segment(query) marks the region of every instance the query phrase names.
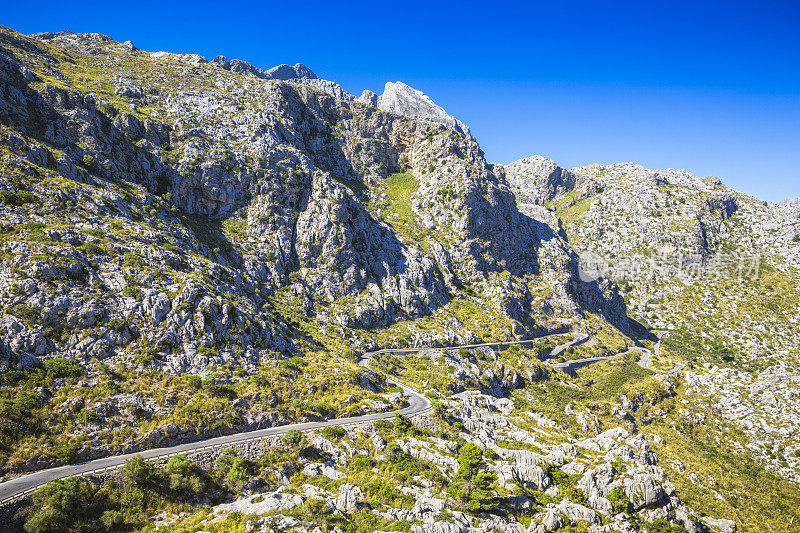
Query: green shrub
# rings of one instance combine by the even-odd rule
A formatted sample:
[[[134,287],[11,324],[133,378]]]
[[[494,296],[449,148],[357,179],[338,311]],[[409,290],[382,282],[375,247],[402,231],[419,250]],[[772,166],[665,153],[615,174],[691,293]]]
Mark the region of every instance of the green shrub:
[[[127,321],[123,318],[111,318],[108,322],[108,326],[116,331],[121,332],[126,329],[128,325]]]
[[[77,459],[77,455],[78,447],[76,443],[69,443],[64,445],[60,446],[55,449],[54,454],[64,465],[68,464],[72,464]]]
[[[26,321],[32,321],[40,315],[40,308],[23,303],[17,303],[9,308],[8,311],[11,314],[17,317]]]
[[[309,498],[304,504],[301,511],[302,514],[307,520],[317,522],[326,522],[332,513],[325,500],[318,498]]]
[[[259,388],[267,388],[269,385],[269,381],[265,376],[258,374],[251,376],[250,380],[252,384]]]
[[[231,485],[236,486],[244,483],[251,478],[255,471],[255,464],[251,461],[241,456],[237,449],[227,449],[224,454],[217,459],[217,464],[220,475]]]
[[[387,433],[392,431],[394,427],[390,421],[381,419],[383,420],[377,420],[373,423],[375,430],[379,432],[383,432]]]
[[[438,400],[434,400],[432,403],[432,408],[434,416],[442,420],[447,416],[448,410],[447,406],[442,402]]]
[[[22,417],[26,416],[39,405],[39,396],[35,392],[28,390],[20,390],[15,395],[12,406],[12,411],[18,416]]]
[[[31,192],[26,190],[15,192],[2,190],[4,191],[0,191],[0,203],[10,205],[21,206],[27,204],[36,204],[41,203],[41,200]]]
[[[214,388],[216,384],[216,377],[213,375],[208,375],[204,377],[203,377],[201,382],[202,384],[202,388],[206,390],[210,390]]]
[[[309,410],[314,412],[318,414],[323,417],[330,417],[336,414],[337,410],[333,405],[325,401],[320,401],[316,402],[310,402],[308,406]]]
[[[686,530],[683,525],[677,524],[673,525],[667,520],[663,518],[657,518],[652,522],[648,523],[646,522],[642,524],[647,531],[653,533],[686,533]]]
[[[54,379],[72,377],[79,377],[83,374],[83,370],[80,364],[71,359],[65,358],[55,358],[44,361],[42,365],[48,379],[52,380]]]
[[[29,517],[23,526],[27,533],[59,533],[76,530],[84,514],[84,510],[90,505],[93,494],[87,482],[80,478],[72,477],[71,478],[55,480],[48,483],[33,493]]]
[[[121,511],[113,510],[108,510],[103,513],[100,520],[103,525],[110,530],[114,530],[118,529],[125,524],[125,519],[123,514]]]
[[[86,254],[93,255],[102,255],[108,252],[101,246],[91,242],[87,242],[76,248]]]
[[[354,350],[347,348],[342,351],[341,356],[346,360],[354,363],[358,361],[358,356],[357,354]]]
[[[523,350],[522,349],[518,344],[513,344],[509,346],[504,350],[504,354],[511,356],[517,356],[521,354]]]
[[[140,302],[143,296],[143,292],[142,289],[136,286],[132,285],[127,285],[123,290],[123,295],[134,299]]]
[[[228,385],[215,385],[208,387],[208,392],[214,397],[221,398],[225,398],[231,400],[237,399],[238,395],[236,391],[232,386]]]
[[[469,513],[477,515],[477,514],[489,512],[496,506],[497,502],[492,486],[497,478],[493,473],[487,472],[479,472],[472,479],[467,494],[467,500],[464,505],[464,509]]]
[[[622,513],[626,513],[630,512],[632,505],[629,498],[621,487],[617,487],[610,493],[606,497],[612,505],[615,514]]]
[[[148,463],[139,455],[135,455],[134,457],[127,459],[120,471],[123,480],[125,484],[131,487],[137,487],[141,488],[150,487],[153,483],[156,477],[156,471],[152,464]]]
[[[349,465],[353,470],[358,471],[367,470],[371,469],[376,466],[377,462],[376,460],[368,455],[364,455],[358,454],[350,461]]]
[[[486,464],[483,458],[483,454],[481,448],[472,443],[466,443],[460,448],[458,456],[459,466],[456,476],[461,479],[467,480],[486,468]]]
[[[20,370],[9,370],[0,376],[3,384],[14,386],[26,378],[26,373]],[[800,457],[800,453],[798,456]]]
[[[559,486],[567,484],[569,480],[569,476],[559,468],[552,465],[548,467],[547,472],[551,479],[554,485]]]
[[[405,434],[411,429],[413,425],[409,419],[399,414],[396,414],[394,420],[394,428],[397,432],[401,434]]]
[[[206,482],[200,474],[199,468],[193,463],[188,460],[184,454],[179,454],[170,459],[165,468],[165,472],[169,489],[174,495],[180,498],[190,498],[197,497],[205,491],[206,487]]]
[[[140,269],[146,266],[143,258],[134,252],[129,252],[124,255],[123,260],[123,266],[130,268],[138,268]]]
[[[305,440],[305,439],[301,431],[293,429],[286,432],[281,438],[282,443],[286,446],[292,449],[296,449],[300,447]]]
[[[487,467],[481,448],[472,443],[466,443],[460,448],[458,456],[459,467],[454,477],[454,481],[448,489],[448,493],[462,503],[464,510],[469,513],[474,514],[489,512],[497,505],[497,499],[492,486],[496,479],[494,474],[484,471]]]
[[[328,426],[323,428],[321,432],[323,436],[331,440],[339,440],[345,437],[348,433],[340,426]]]

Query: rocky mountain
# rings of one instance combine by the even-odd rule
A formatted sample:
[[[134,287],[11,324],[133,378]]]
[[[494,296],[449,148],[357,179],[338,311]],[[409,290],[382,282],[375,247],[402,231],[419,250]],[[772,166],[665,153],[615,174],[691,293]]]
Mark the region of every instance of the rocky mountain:
[[[792,214],[797,214],[800,210],[800,199],[787,199],[777,204],[779,209],[786,211],[789,216]]]
[[[27,37],[0,27],[0,473],[7,477],[66,463],[282,424],[392,410],[404,401],[386,385],[386,375],[405,381],[438,402],[432,415],[318,437],[274,443],[250,456],[192,465],[172,461],[147,479],[91,480],[70,492],[105,502],[101,514],[87,502],[79,516],[68,509],[40,514],[46,486],[14,522],[34,531],[38,520],[61,520],[59,528],[145,529],[163,511],[162,526],[192,529],[229,519],[232,527],[315,530],[552,531],[571,527],[589,531],[731,531],[753,519],[698,494],[684,464],[709,459],[702,451],[685,458],[680,451],[706,437],[701,399],[723,396],[726,419],[737,425],[735,396],[743,391],[717,378],[767,356],[770,374],[753,375],[748,395],[793,376],[786,363],[797,326],[789,316],[798,250],[794,204],[771,206],[684,171],[654,171],[630,164],[565,169],[537,155],[505,166],[490,164],[467,127],[422,93],[398,81],[357,98],[300,64],[264,70],[242,60],[146,51],[99,34],[43,33]],[[752,499],[761,511],[770,504],[752,488],[768,480],[790,508],[796,440],[774,452],[775,436],[797,437],[781,405],[794,393],[787,386],[774,395],[776,408],[748,411],[749,430],[770,434],[769,416],[785,424],[761,444],[737,441],[758,462],[750,478],[736,470],[731,497]],[[711,312],[689,306],[686,284],[704,304],[722,253],[756,248],[788,278],[725,286],[748,315],[717,320],[720,334],[709,338]],[[625,355],[568,375],[557,373],[548,361]],[[412,346],[429,348],[414,355],[385,353],[356,365],[365,350]],[[660,259],[645,279],[624,274],[639,256]],[[133,509],[117,491],[152,491],[161,495]],[[653,349],[655,372],[635,357],[635,346]],[[498,349],[497,341],[542,338],[521,348]],[[782,294],[778,302],[757,299],[765,284]],[[765,307],[774,325],[758,327]],[[451,349],[482,341],[496,347]],[[734,343],[749,350],[747,358],[730,350]],[[653,345],[665,330],[664,353]]]
[[[544,205],[558,197],[576,190],[584,190],[588,188],[597,187],[596,182],[581,181],[577,175],[559,166],[553,161],[540,156],[532,156],[511,163],[505,167],[508,180],[520,203],[526,203]]]
[[[309,68],[301,63],[291,66],[284,64],[274,67],[266,71],[258,68],[247,62],[237,59],[229,60],[221,55],[213,59],[211,63],[221,68],[235,73],[251,75],[263,79],[283,80],[306,79],[314,80],[318,79],[317,75]]]
[[[542,202],[562,221],[570,243],[578,252],[589,277],[610,278],[621,285],[630,313],[642,323],[666,332],[664,355],[688,363],[687,381],[697,400],[713,402],[704,416],[729,421],[733,427],[719,428],[715,437],[728,446],[744,448],[778,474],[800,482],[800,428],[794,415],[798,409],[798,322],[795,311],[800,301],[798,267],[800,256],[796,200],[771,205],[731,189],[713,177],[700,178],[682,170],[650,170],[634,164],[591,165],[566,171],[545,158],[533,157],[506,166],[506,172],[516,196]]]
[[[412,88],[401,82],[387,82],[383,94],[378,95],[366,89],[358,99],[362,103],[376,107],[385,112],[400,115],[417,117],[441,124],[449,129],[466,136],[474,140],[467,126],[463,123],[450,115],[441,107],[437,105],[426,95],[420,91]]]
[[[267,302],[285,290],[318,324],[360,330],[387,327],[401,319],[426,316],[462,297],[469,286],[487,295],[487,303],[509,322],[508,335],[522,336],[549,326],[553,312],[534,307],[537,285],[556,285],[551,304],[579,318],[582,308],[626,329],[625,308],[614,288],[583,283],[576,276],[575,256],[549,225],[519,213],[513,195],[471,139],[430,122],[400,117],[320,92],[309,86],[243,75],[190,58],[143,53],[91,34],[73,64],[60,55],[79,46],[80,35],[46,35],[40,42],[66,43],[48,52],[40,44],[4,33],[7,98],[3,110],[8,162],[22,177],[7,184],[8,195],[31,194],[37,207],[34,221],[26,214],[30,204],[4,203],[5,219],[15,225],[35,223],[37,229],[10,232],[8,246],[26,247],[28,254],[12,251],[18,273],[42,267],[56,285],[51,295],[32,286],[12,295],[14,304],[42,311],[38,326],[58,332],[59,338],[22,342],[38,334],[17,320],[6,346],[35,346],[35,351],[5,349],[18,364],[37,356],[80,350],[101,358],[123,352],[128,338],[108,332],[108,321],[124,320],[154,347],[171,347],[164,363],[172,369],[203,368],[209,361],[196,355],[200,347],[219,350],[220,363],[242,349],[247,360],[261,360],[271,352],[291,352],[293,344],[275,323],[281,320]],[[63,70],[79,63],[79,71],[97,73],[97,93],[78,93]],[[98,328],[93,335],[71,337],[72,323]],[[200,324],[192,323],[198,309],[211,305],[216,295],[217,304]],[[448,326],[447,337],[472,338],[464,326]],[[42,186],[39,176],[68,181],[67,187]],[[247,333],[247,321],[261,324],[258,342]],[[70,317],[72,312],[92,316],[88,323]],[[75,206],[66,219],[59,213],[67,203]],[[110,61],[126,64],[115,72],[107,68]],[[72,310],[62,319],[58,309]],[[9,275],[8,286],[20,285]],[[238,332],[229,337],[228,323]]]

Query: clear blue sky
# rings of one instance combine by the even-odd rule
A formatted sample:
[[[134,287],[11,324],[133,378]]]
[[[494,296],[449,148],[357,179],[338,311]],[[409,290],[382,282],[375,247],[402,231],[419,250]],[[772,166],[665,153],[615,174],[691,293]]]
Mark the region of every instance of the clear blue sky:
[[[0,22],[24,33],[63,30],[105,33],[120,41],[131,39],[140,49],[199,53],[210,59],[219,54],[244,59],[262,67],[301,61],[356,95],[366,88],[381,92],[384,82],[401,80],[423,91],[470,126],[491,161],[505,163],[534,153],[547,156],[568,167],[597,162],[633,161],[652,168],[685,168],[699,175],[716,175],[735,188],[767,200],[800,197],[800,5],[797,1],[707,2],[535,2],[446,3],[410,1],[346,3],[345,2],[225,2],[6,2],[0,10]]]

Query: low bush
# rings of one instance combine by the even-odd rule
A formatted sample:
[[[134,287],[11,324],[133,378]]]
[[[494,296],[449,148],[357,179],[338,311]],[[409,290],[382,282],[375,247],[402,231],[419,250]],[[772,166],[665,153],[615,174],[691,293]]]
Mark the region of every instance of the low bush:
[[[339,440],[345,437],[348,433],[340,426],[330,426],[323,428],[322,432],[321,432],[323,436],[331,440]]]
[[[31,192],[22,190],[24,191],[13,192],[9,191],[0,191],[0,203],[10,205],[21,206],[27,204],[37,204],[41,202],[39,198]]]
[[[615,514],[622,513],[629,513],[632,506],[628,497],[621,487],[617,487],[610,493],[606,497],[612,505]]]
[[[286,446],[291,449],[296,449],[300,447],[305,442],[305,438],[301,431],[295,429],[285,432],[281,438],[282,443]]]

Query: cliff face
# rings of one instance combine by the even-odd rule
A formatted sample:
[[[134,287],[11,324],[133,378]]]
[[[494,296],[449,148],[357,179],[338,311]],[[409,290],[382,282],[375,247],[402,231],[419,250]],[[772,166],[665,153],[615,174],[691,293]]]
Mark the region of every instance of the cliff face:
[[[589,313],[625,329],[625,306],[613,285],[581,282],[574,253],[549,223],[520,213],[503,171],[487,164],[477,143],[456,128],[418,118],[393,114],[347,97],[302,65],[260,73],[220,58],[209,64],[200,56],[145,52],[96,34],[44,34],[32,39],[2,30],[0,116],[2,120],[4,218],[2,286],[5,366],[24,365],[33,356],[104,357],[145,353],[176,372],[234,360],[256,361],[295,350],[305,336],[286,323],[286,305],[317,325],[361,345],[367,332],[438,313],[445,326],[417,340],[434,343],[476,338],[463,319],[449,312],[452,302],[472,299],[509,323],[506,335],[524,336],[542,328],[580,322]],[[276,75],[290,68],[295,75]]]
[[[800,427],[791,413],[798,411],[796,380],[797,343],[798,267],[800,263],[800,223],[796,200],[770,204],[733,190],[714,177],[699,177],[681,169],[653,170],[629,163],[585,166],[568,171],[546,159],[534,156],[506,166],[506,173],[524,211],[547,209],[560,219],[571,244],[590,265],[622,286],[630,314],[656,330],[667,331],[664,355],[684,358],[694,371],[686,375],[692,391],[714,399],[720,417],[732,420],[755,444],[749,449],[772,471],[791,479],[800,479],[800,463],[793,458],[786,460],[771,453],[778,446],[796,446]],[[763,390],[769,401],[742,391]],[[727,430],[722,440],[728,443],[737,441]]]
[[[547,158],[533,156],[509,164],[506,169],[511,187],[520,199],[531,203],[546,205],[560,215],[573,235],[572,244],[579,249],[608,255],[611,251],[624,255],[643,248],[659,251],[665,250],[708,257],[729,234],[726,222],[740,207],[735,193],[713,178],[700,178],[682,170],[650,170],[635,164],[593,165],[567,170]]]
[[[279,509],[304,518],[318,501],[364,530],[395,528],[396,519],[414,523],[411,530],[551,531],[568,527],[625,531],[641,530],[735,531],[735,523],[696,514],[730,516],[753,530],[790,523],[787,508],[796,509],[800,461],[797,390],[799,213],[797,200],[772,206],[682,170],[650,170],[634,164],[594,165],[568,170],[538,155],[505,166],[488,164],[468,128],[422,93],[399,82],[357,98],[300,64],[263,70],[242,60],[142,51],[99,34],[49,33],[28,37],[0,28],[0,476],[233,432],[400,408],[402,396],[384,391],[388,374],[441,402],[413,428],[403,420],[312,437],[312,445],[291,455],[235,482],[230,495],[245,488],[261,494],[216,505],[213,515],[269,513],[241,528],[266,528],[284,495],[294,503]],[[475,503],[457,457],[466,463],[478,459],[497,480],[483,477],[493,509],[472,517]],[[561,334],[504,350],[447,348],[472,342],[531,337],[570,329],[589,333],[567,349]],[[721,260],[759,254],[766,267],[750,276],[718,276]],[[557,358],[580,360],[620,354],[612,362],[583,366],[573,375],[548,372]],[[382,353],[356,364],[353,351],[412,345],[426,347],[415,354]],[[666,337],[644,340],[627,313]],[[744,518],[734,504],[743,498],[754,507]],[[734,487],[731,498],[707,497],[722,487]],[[460,457],[466,442],[484,451],[475,455]],[[145,522],[162,509],[136,510]],[[223,480],[220,462],[207,475]],[[285,518],[281,531],[302,524]],[[120,507],[114,498],[96,507]]]

